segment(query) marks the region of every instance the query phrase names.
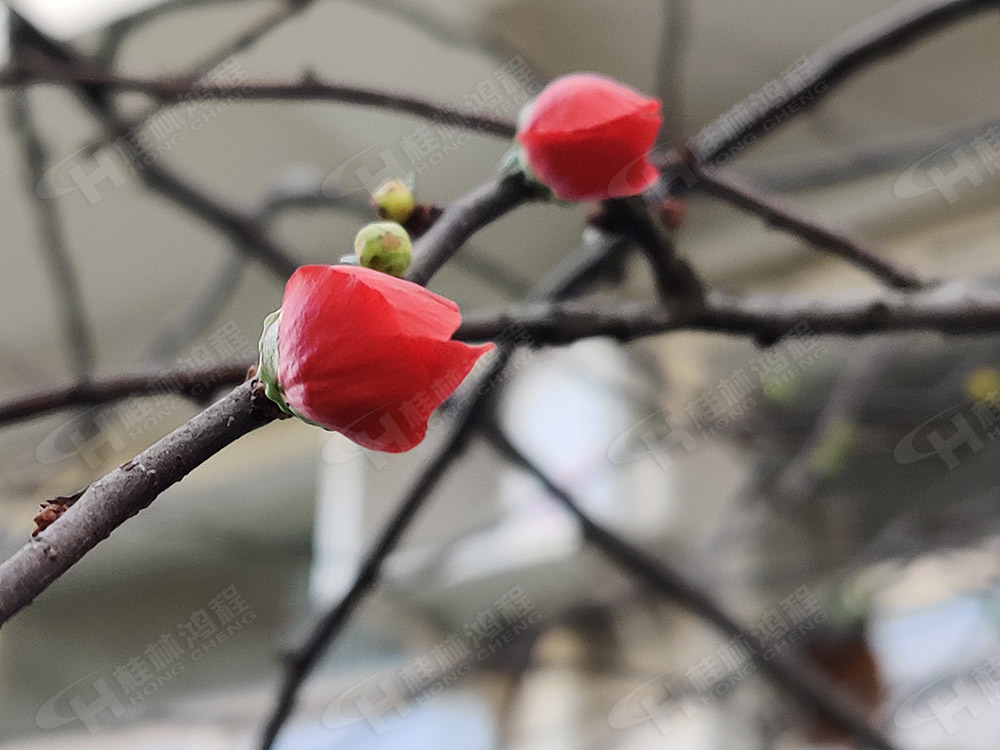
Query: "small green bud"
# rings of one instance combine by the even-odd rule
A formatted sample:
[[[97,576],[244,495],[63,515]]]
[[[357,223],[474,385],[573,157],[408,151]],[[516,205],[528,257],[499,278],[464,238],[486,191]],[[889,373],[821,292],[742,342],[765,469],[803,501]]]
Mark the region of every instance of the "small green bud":
[[[386,273],[400,278],[409,267],[412,257],[412,245],[409,235],[403,227],[396,223],[387,221],[369,224],[360,230],[355,240],[355,251],[361,266]]]
[[[386,182],[376,189],[372,196],[372,202],[379,217],[388,220],[403,224],[410,218],[416,207],[416,203],[414,195],[410,188],[399,180],[394,179]]]

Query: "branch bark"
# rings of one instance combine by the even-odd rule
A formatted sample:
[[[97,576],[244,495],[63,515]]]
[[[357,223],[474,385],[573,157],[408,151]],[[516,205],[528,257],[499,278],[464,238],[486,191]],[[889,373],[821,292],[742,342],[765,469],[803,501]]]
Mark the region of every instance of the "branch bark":
[[[206,83],[195,77],[184,80],[120,76],[93,65],[36,64],[29,66],[12,66],[0,72],[0,87],[51,84],[77,86],[98,86],[109,91],[136,92],[149,96],[165,104],[179,102],[189,97],[200,100],[216,99],[286,101],[327,101],[386,109],[433,121],[445,121],[451,125],[502,138],[512,138],[516,127],[514,123],[505,119],[459,109],[407,94],[390,92],[340,83],[324,82],[309,74],[296,82],[254,82],[230,84]],[[123,129],[128,130],[142,125],[140,120],[122,122]]]
[[[245,383],[137,456],[88,487],[81,497],[58,520],[39,533],[0,566],[0,625],[29,604],[61,575],[129,518],[147,506],[161,493],[210,457],[243,435],[279,417],[280,413],[276,406],[264,397],[254,398],[252,383]]]
[[[173,393],[200,401],[211,395],[210,389],[237,384],[245,380],[251,362],[229,362],[203,369],[191,370],[152,370],[89,380],[64,387],[44,390],[0,402],[0,426],[38,417],[71,407],[105,404],[136,396]]]
[[[751,335],[764,345],[771,344],[798,324],[817,334],[862,335],[883,331],[930,330],[956,334],[994,333],[1000,329],[1000,292],[989,289],[974,290],[959,282],[948,282],[928,291],[848,301],[822,301],[788,297],[756,296],[741,298],[714,291],[707,293],[704,310],[688,318],[677,317],[664,307],[632,302],[620,303],[612,307],[597,308],[585,302],[539,303],[514,306],[500,313],[467,313],[455,338],[469,341],[488,340],[510,326],[518,326],[530,339],[533,346],[567,344],[583,338],[606,336],[623,341],[680,330],[700,330],[735,335]]]

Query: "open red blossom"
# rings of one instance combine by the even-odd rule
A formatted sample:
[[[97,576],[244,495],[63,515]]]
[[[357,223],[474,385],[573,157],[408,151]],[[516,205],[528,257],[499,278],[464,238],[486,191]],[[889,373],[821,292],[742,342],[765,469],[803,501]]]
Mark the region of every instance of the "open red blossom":
[[[517,135],[526,164],[537,179],[552,190],[557,198],[568,201],[588,201],[636,195],[658,180],[658,171],[646,160],[661,125],[660,102],[611,79],[593,73],[577,73],[556,78],[548,84],[530,105],[520,123]]]
[[[423,440],[431,413],[453,392],[481,356],[494,345],[471,346],[450,339],[462,319],[456,304],[413,283],[374,270],[350,266],[311,265],[298,268],[287,283],[277,325],[277,387],[288,408],[309,421],[341,433],[365,448],[389,452],[405,452]]]

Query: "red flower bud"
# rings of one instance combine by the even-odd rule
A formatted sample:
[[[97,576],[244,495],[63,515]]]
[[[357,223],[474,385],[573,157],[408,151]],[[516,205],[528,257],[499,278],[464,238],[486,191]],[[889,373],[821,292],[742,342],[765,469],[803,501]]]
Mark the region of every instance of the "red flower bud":
[[[550,82],[528,107],[519,126],[517,137],[522,146],[522,157],[528,168],[538,180],[551,189],[557,198],[567,201],[587,201],[636,195],[658,180],[658,171],[646,160],[661,125],[660,102],[610,79],[592,73],[578,73],[559,77]]]
[[[395,453],[409,450],[423,439],[431,413],[462,381],[480,357],[494,345],[471,346],[450,339],[462,319],[456,304],[413,283],[362,267],[311,265],[298,268],[287,283],[279,318],[269,317],[261,346],[261,374],[269,396],[285,409],[310,422],[341,433],[365,448]],[[275,332],[277,361],[273,362]]]

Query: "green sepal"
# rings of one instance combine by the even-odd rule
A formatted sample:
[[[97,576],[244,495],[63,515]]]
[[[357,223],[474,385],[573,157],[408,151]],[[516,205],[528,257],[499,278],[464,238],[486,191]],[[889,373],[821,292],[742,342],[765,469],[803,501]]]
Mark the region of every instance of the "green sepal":
[[[278,344],[278,334],[281,311],[280,309],[266,316],[264,323],[264,329],[259,344],[260,357],[257,370],[257,377],[264,385],[265,394],[267,398],[276,404],[282,412],[299,419],[309,424],[329,430],[326,426],[313,421],[299,413],[287,403],[284,397],[283,390],[278,380],[278,365],[279,361]]]
[[[257,370],[257,378],[265,385],[265,395],[279,407],[281,411],[291,416],[298,416],[288,405],[285,400],[278,379],[278,333],[281,310],[280,309],[266,316],[264,323],[263,332],[259,342],[260,357]]]

